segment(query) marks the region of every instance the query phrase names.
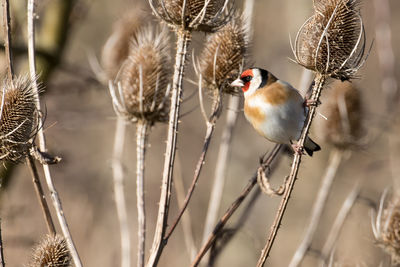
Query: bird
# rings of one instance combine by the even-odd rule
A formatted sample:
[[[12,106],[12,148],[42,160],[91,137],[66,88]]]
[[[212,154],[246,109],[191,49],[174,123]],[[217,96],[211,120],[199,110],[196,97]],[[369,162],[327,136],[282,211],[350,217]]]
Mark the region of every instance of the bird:
[[[234,87],[241,87],[244,94],[244,115],[258,133],[269,141],[280,144],[290,144],[296,153],[302,153],[302,149],[298,145],[293,142],[299,140],[307,114],[309,105],[312,105],[313,101],[304,99],[296,89],[288,83],[279,79],[267,70],[255,67],[243,71],[238,79],[234,80],[230,85]],[[308,155],[312,156],[313,152],[321,150],[321,147],[310,138],[307,137],[304,144],[304,148]]]

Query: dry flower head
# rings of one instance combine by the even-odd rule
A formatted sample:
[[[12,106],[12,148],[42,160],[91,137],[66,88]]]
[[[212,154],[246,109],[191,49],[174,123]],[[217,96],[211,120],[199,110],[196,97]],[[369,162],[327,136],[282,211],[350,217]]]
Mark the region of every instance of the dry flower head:
[[[337,79],[346,80],[353,78],[358,69],[362,66],[365,60],[364,56],[365,50],[365,35],[363,23],[360,13],[360,0],[314,0],[314,13],[303,25],[297,34],[293,50],[297,62],[301,65],[320,74],[327,75]]]
[[[106,42],[103,48],[101,57],[102,65],[106,74],[108,80],[114,80],[124,61],[128,57],[131,40],[135,38],[138,31],[143,24],[144,19],[143,14],[138,8],[134,8],[136,9],[131,9],[125,14],[113,25],[113,29],[112,33]]]
[[[111,90],[114,106],[116,111],[130,120],[135,121],[143,119],[153,123],[159,121],[165,121],[168,117],[168,108],[169,86],[168,84],[170,76],[170,60],[168,43],[169,39],[166,27],[159,31],[154,31],[150,26],[139,32],[136,39],[132,40],[130,52],[128,57],[124,63],[121,71],[119,83],[119,101],[116,95],[115,90]]]
[[[372,225],[373,232],[377,243],[385,252],[391,256],[392,262],[395,266],[400,263],[400,197],[396,195],[392,197],[392,198],[385,207],[385,200],[387,193],[386,189],[382,196],[378,214],[375,221]]]
[[[207,32],[212,32],[224,25],[229,21],[233,13],[233,6],[230,0],[149,0],[149,2],[154,14],[168,24],[172,26],[191,31],[195,30]]]
[[[321,108],[321,112],[327,119],[322,119],[318,120],[318,129],[320,129],[321,136],[324,141],[340,149],[356,147],[363,133],[362,120],[362,107],[360,91],[352,83],[348,82],[335,81],[331,86],[330,90],[326,90],[324,97],[324,104]]]
[[[38,112],[36,108],[36,97],[33,91],[31,80],[26,76],[22,76],[14,79],[11,83],[8,79],[3,82],[3,87],[0,93],[2,102],[1,101],[0,134],[0,159],[5,160],[9,160],[14,162],[18,162],[25,157],[32,146],[33,139],[38,129],[38,124],[39,120],[38,116]]]
[[[199,58],[200,60],[199,68],[203,81],[203,86],[213,93],[220,91],[231,94],[238,94],[237,90],[229,85],[233,80],[237,78],[244,63],[247,53],[249,44],[247,30],[243,26],[243,22],[241,18],[235,18],[219,30],[208,37],[205,47]]]
[[[30,262],[29,267],[64,267],[71,266],[71,257],[67,247],[66,240],[62,236],[58,235],[52,236],[53,235],[48,235],[43,238],[39,244],[34,248],[32,255],[31,264]]]

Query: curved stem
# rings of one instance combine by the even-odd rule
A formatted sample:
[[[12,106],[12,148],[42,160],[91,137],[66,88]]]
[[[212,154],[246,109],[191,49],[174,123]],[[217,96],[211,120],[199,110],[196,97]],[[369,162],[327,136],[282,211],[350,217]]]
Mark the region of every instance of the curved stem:
[[[130,231],[127,216],[127,212],[124,189],[124,176],[122,162],[122,157],[125,138],[126,123],[122,117],[118,116],[115,133],[113,153],[112,162],[112,167],[114,187],[114,195],[120,230],[121,242],[121,267],[131,267],[131,258],[130,253],[131,248],[130,235]]]
[[[295,153],[295,155],[292,164],[291,171],[289,177],[287,181],[287,186],[281,201],[269,234],[267,240],[266,244],[263,249],[260,257],[257,264],[257,267],[262,267],[264,264],[269,254],[275,239],[288,203],[291,193],[292,193],[299,169],[302,157],[302,153]],[[298,142],[299,147],[303,148],[306,139],[313,119],[316,113],[316,106],[310,106],[307,118],[303,128],[301,136]],[[318,103],[321,92],[326,79],[326,77],[318,73],[315,79],[315,83],[311,99]]]
[[[136,181],[137,187],[137,201],[138,223],[138,246],[137,251],[138,255],[137,266],[140,267],[144,266],[145,260],[145,246],[146,224],[145,208],[144,189],[144,173],[145,167],[144,163],[145,155],[145,148],[147,136],[147,131],[149,124],[145,121],[140,120],[137,124],[137,130],[136,134],[137,142],[137,162],[136,171],[137,177]]]
[[[149,267],[157,265],[163,249],[166,244],[164,241],[164,236],[166,231],[171,194],[173,168],[174,164],[178,129],[178,122],[180,107],[182,96],[182,83],[184,72],[184,68],[187,51],[191,36],[189,32],[183,31],[177,31],[177,47],[174,71],[172,91],[171,94],[171,106],[169,116],[169,122],[167,142],[166,148],[162,183],[157,221],[155,233],[149,259],[146,265]]]
[[[45,164],[43,166],[46,182],[51,195],[52,200],[54,208],[55,208],[58,220],[64,236],[66,240],[68,248],[74,263],[76,267],[81,267],[82,264],[75,246],[66,221],[62,207],[61,201],[59,197],[51,176],[49,165]],[[28,0],[28,45],[29,65],[31,80],[33,87],[34,92],[36,95],[36,102],[37,110],[40,111],[41,109],[37,83],[36,78],[35,46],[35,35],[34,18],[35,0]],[[47,151],[46,147],[45,138],[43,131],[43,127],[39,127],[38,135],[39,141],[39,146],[41,151],[43,152]]]
[[[326,172],[322,180],[321,186],[320,188],[312,210],[311,218],[306,231],[303,239],[301,243],[297,249],[288,267],[296,267],[300,265],[310,247],[315,233],[319,224],[321,216],[327,200],[334,179],[337,171],[342,159],[343,152],[336,149],[334,149],[331,153],[328,167],[326,168]]]

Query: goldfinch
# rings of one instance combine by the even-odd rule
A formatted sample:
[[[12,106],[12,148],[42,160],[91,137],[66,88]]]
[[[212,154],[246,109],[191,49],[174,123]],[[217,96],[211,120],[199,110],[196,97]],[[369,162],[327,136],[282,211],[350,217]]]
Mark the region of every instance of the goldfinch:
[[[232,82],[230,86],[241,87],[245,97],[244,108],[244,113],[246,118],[260,135],[272,142],[283,144],[291,144],[296,153],[300,153],[299,147],[292,141],[297,141],[300,137],[306,117],[307,110],[306,103],[300,93],[288,83],[277,79],[272,73],[260,68],[252,68],[244,71],[239,78]],[[318,151],[322,148],[307,136],[304,147],[308,155],[312,156],[314,151]]]

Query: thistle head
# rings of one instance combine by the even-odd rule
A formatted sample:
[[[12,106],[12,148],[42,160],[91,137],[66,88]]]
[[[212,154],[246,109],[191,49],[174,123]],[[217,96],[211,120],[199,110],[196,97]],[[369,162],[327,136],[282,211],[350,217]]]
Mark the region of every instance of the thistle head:
[[[67,244],[64,238],[59,235],[51,236],[47,234],[41,241],[34,249],[32,255],[31,262],[28,266],[35,267],[44,267],[53,266],[66,267],[71,266],[71,257],[67,247]]]
[[[362,118],[363,112],[362,108],[360,91],[355,87],[353,83],[347,82],[335,81],[331,86],[330,90],[326,90],[324,97],[324,105],[321,106],[321,112],[327,119],[322,119],[318,120],[319,127],[322,139],[339,149],[344,149],[353,147],[357,147],[363,134]]]
[[[128,57],[131,40],[136,38],[136,35],[141,26],[143,26],[143,19],[144,21],[143,13],[137,8],[132,9],[122,16],[119,20],[114,23],[112,33],[107,40],[102,50],[101,59],[102,65],[104,69],[106,76],[106,80],[114,80],[116,77],[125,59]]]
[[[168,41],[169,41],[167,29],[163,28],[162,30],[154,30],[149,26],[138,33],[137,38],[132,40],[128,57],[123,64],[118,82],[119,92],[119,99],[115,90],[111,90],[115,110],[120,114],[133,121],[142,120],[146,120],[151,123],[159,121],[165,121],[168,116],[168,108],[170,68],[171,65],[170,61]]]
[[[243,20],[238,17],[228,23],[219,30],[208,37],[205,47],[200,56],[200,60],[199,67],[201,76],[203,80],[202,83],[209,91],[213,93],[221,91],[230,94],[238,94],[234,87],[228,85],[239,76],[247,55],[249,46],[248,29],[243,26]]]
[[[224,25],[229,21],[233,13],[233,6],[230,2],[230,0],[149,0],[150,5],[154,14],[160,19],[164,21],[169,25],[183,30],[194,31],[192,30],[207,32],[212,32]]]
[[[32,145],[33,139],[38,129],[39,119],[38,112],[36,108],[36,97],[33,91],[31,80],[26,76],[21,76],[11,81],[7,79],[3,81],[3,85],[0,94],[1,103],[0,124],[0,159],[5,160],[9,160],[14,162],[18,162],[26,156]]]
[[[362,19],[360,13],[360,0],[314,0],[314,13],[303,25],[297,34],[293,50],[297,63],[320,74],[332,77],[336,79],[345,80],[353,78],[355,74],[365,61],[364,55],[365,51],[365,33]]]

